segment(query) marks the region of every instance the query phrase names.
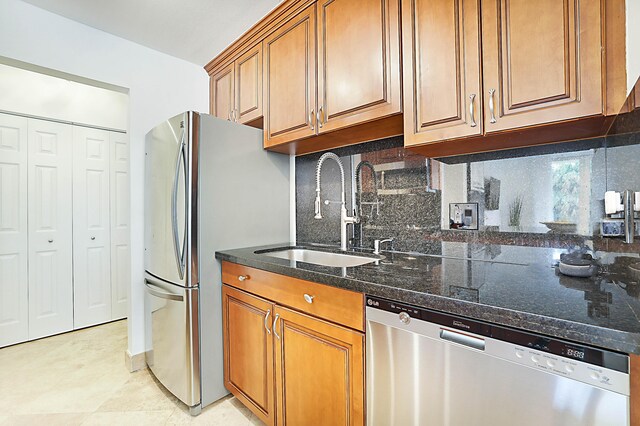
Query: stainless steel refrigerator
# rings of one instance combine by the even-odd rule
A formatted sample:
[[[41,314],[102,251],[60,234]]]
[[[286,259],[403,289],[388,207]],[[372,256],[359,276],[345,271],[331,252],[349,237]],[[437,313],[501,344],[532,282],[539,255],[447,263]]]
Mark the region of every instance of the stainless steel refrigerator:
[[[196,112],[185,112],[162,123],[147,134],[145,144],[145,213],[146,357],[148,366],[159,381],[197,414],[201,408],[228,394],[223,383],[223,354],[220,263],[213,258],[216,250],[289,241],[289,156],[267,152],[262,149],[262,131]]]

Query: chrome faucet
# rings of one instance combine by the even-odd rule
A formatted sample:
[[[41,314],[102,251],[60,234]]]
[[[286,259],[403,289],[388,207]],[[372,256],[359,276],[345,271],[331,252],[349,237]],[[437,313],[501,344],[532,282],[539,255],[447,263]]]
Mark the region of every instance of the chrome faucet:
[[[335,154],[331,152],[327,152],[319,158],[316,168],[316,187],[315,210],[315,219],[322,219],[321,208],[321,188],[320,184],[321,170],[323,164],[326,159],[333,159],[339,166],[341,177],[341,201],[340,232],[341,250],[347,250],[347,225],[358,223],[359,219],[355,212],[353,218],[347,215],[346,207],[345,184],[345,178],[344,167],[339,157]]]
[[[378,239],[374,240],[374,249],[373,254],[377,254],[376,255],[380,254],[380,245],[387,242],[391,243],[390,245],[390,249],[393,250],[393,238],[388,238],[386,239],[381,239],[383,240]]]
[[[354,240],[358,247],[363,247],[363,222],[366,218],[375,219],[380,213],[380,207],[383,203],[379,200],[377,176],[373,165],[367,161],[360,161],[355,170],[355,184],[356,188],[355,193],[357,216],[360,219],[357,225],[354,225]],[[362,168],[368,168],[372,174],[375,201],[362,201]],[[366,205],[370,206],[370,212],[368,216],[364,214],[362,207]]]

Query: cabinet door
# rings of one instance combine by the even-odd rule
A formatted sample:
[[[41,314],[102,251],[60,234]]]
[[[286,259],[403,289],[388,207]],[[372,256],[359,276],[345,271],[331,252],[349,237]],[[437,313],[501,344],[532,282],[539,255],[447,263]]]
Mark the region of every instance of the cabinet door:
[[[28,340],[28,275],[27,184],[27,118],[0,114],[0,347]]]
[[[226,67],[210,77],[211,92],[211,114],[219,118],[229,120],[233,120],[232,114],[234,107],[234,64],[232,63]]]
[[[264,68],[264,93],[263,97],[265,117],[264,126],[265,147],[268,147],[314,135],[315,131],[314,119],[316,99],[316,21],[315,4],[313,4],[267,37],[263,42]]]
[[[235,90],[236,94],[235,111],[235,118],[237,122],[246,123],[254,120],[262,116],[262,45],[261,43],[256,46],[245,53],[235,61]]]
[[[225,387],[232,393],[267,425],[274,425],[275,419],[274,372],[273,359],[273,340],[271,328],[274,308],[270,302],[224,285],[223,286],[223,321],[224,355],[224,375]]]
[[[123,133],[110,132],[110,201],[111,241],[111,277],[112,319],[119,319],[127,317],[129,288],[131,283],[130,262],[130,219],[129,146],[128,135]]]
[[[277,332],[275,347],[276,385],[278,405],[277,425],[309,425],[313,424],[334,425],[364,425],[364,368],[363,359],[364,335],[359,333],[276,305],[276,314],[279,318],[274,327],[274,336]]]
[[[482,103],[480,65],[480,17],[479,0],[403,0],[404,119],[405,145],[411,145],[482,134],[483,121],[481,113]]]
[[[71,330],[73,326],[72,226],[72,126],[40,120],[30,119],[28,123],[28,188],[29,266],[29,338],[34,339]]]
[[[399,0],[324,0],[318,3],[318,42],[319,46],[318,65],[318,133],[332,130],[401,112]]]
[[[484,107],[486,133],[599,114],[603,113],[602,73],[601,0],[482,0]]]
[[[86,327],[111,320],[111,300],[110,254],[111,250],[110,237],[111,223],[110,219],[109,132],[100,130],[73,126],[73,175],[74,179],[73,192],[74,302],[74,328]]]

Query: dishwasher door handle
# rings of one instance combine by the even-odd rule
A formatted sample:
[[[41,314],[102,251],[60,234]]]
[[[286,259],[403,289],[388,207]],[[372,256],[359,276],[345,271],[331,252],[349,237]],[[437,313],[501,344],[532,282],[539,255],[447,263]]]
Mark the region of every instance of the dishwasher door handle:
[[[467,334],[462,333],[448,330],[444,329],[441,329],[440,334],[440,338],[444,340],[470,347],[475,349],[484,351],[485,347],[485,340],[477,337],[471,336]]]

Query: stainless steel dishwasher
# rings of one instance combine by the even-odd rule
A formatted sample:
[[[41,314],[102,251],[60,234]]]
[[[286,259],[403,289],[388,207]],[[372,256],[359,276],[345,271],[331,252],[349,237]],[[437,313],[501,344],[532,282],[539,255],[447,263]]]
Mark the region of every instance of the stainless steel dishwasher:
[[[574,425],[629,425],[629,359],[627,355],[568,342],[406,305],[367,295],[366,321],[367,424],[376,426],[409,425],[431,426]]]

